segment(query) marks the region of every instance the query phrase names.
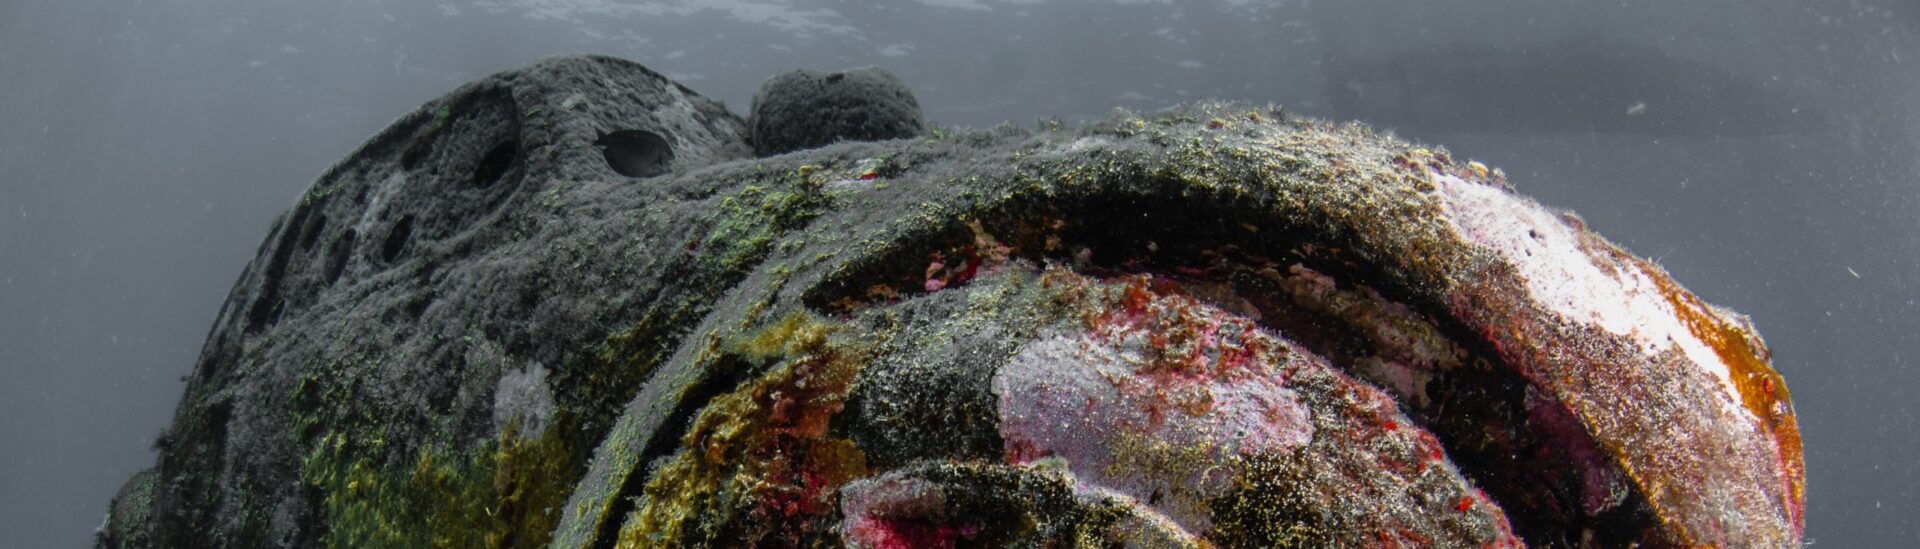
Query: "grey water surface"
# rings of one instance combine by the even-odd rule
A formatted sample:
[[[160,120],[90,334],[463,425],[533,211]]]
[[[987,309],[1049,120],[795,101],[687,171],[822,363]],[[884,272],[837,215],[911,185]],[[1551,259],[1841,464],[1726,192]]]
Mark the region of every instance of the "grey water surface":
[[[155,1],[0,0],[0,533],[0,547],[86,546],[120,482],[152,463],[151,441],[168,422],[216,308],[276,217],[324,170],[399,115],[466,81],[556,54],[594,51],[637,60],[741,111],[762,80],[785,69],[883,66],[912,84],[931,123],[973,127],[1101,117],[1116,107],[1143,111],[1203,98],[1272,102],[1308,116],[1361,121],[1504,169],[1523,193],[1577,212],[1603,235],[1659,262],[1700,296],[1753,316],[1792,389],[1806,446],[1808,542],[1838,547],[1920,546],[1920,404],[1920,92],[1920,5],[1896,0],[1805,2],[1783,0],[1615,1],[910,0],[875,2],[817,0]]]

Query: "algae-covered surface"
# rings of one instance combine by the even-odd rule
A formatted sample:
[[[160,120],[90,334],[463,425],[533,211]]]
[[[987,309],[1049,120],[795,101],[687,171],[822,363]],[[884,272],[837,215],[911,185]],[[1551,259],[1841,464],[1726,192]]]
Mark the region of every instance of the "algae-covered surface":
[[[1768,350],[1742,316],[1703,303],[1658,268],[1516,192],[1500,170],[1371,131],[1293,116],[1277,106],[1205,102],[1080,125],[957,131],[752,157],[746,121],[640,65],[605,57],[569,57],[493,76],[421,107],[332,169],[274,228],[223,309],[151,475],[122,491],[103,543],[190,546],[861,546],[1065,545],[1240,546],[1797,545],[1805,500],[1797,425],[1785,382],[1768,367]],[[634,177],[636,157],[671,168]]]

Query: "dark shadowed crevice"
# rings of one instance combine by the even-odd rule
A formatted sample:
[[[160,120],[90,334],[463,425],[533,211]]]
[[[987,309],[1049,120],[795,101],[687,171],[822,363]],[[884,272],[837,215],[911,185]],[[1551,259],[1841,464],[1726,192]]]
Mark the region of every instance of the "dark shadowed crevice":
[[[461,137],[471,135],[478,131],[489,131],[504,124],[510,132],[517,131],[517,110],[511,92],[504,88],[491,87],[428,104],[409,118],[410,130],[389,138],[383,135],[382,139],[408,139],[406,147],[400,151],[399,160],[401,167],[410,172],[424,168],[430,172],[436,172],[447,167],[445,154],[465,154],[465,145],[471,142]]]
[[[329,244],[324,271],[325,284],[331,285],[338,281],[344,272],[354,246],[357,234],[355,230],[349,229]]]
[[[508,140],[494,146],[481,158],[475,169],[472,179],[473,186],[481,188],[488,188],[497,183],[513,166],[518,157],[518,142],[514,140]]]
[[[411,214],[403,217],[390,228],[379,250],[379,258],[386,263],[391,263],[398,259],[405,249],[412,235],[414,218]]]
[[[670,171],[675,155],[669,143],[659,134],[643,130],[621,130],[601,136],[593,145],[600,148],[608,165],[615,172],[628,177],[645,178],[664,174]]]
[[[406,322],[418,322],[435,300],[434,292],[429,290],[416,293],[408,297],[402,304],[402,310]]]
[[[422,137],[416,138],[414,142],[405,149],[400,158],[402,169],[410,171],[417,169],[421,161],[431,152],[437,132],[438,126],[429,126],[435,130]]]
[[[299,246],[302,251],[310,250],[316,243],[320,235],[324,233],[328,223],[328,218],[324,215],[316,215],[303,228]]]
[[[313,207],[300,207],[295,210],[291,218],[278,228],[280,236],[275,243],[272,254],[262,274],[261,283],[248,311],[246,332],[253,333],[271,325],[276,321],[284,306],[281,289],[281,285],[296,245],[299,228],[304,226],[307,218],[312,213]]]

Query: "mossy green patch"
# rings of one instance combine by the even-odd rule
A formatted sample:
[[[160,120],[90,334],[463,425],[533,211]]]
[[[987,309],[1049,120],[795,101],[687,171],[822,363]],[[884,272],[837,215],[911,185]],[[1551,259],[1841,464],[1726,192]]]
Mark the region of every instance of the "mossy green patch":
[[[681,442],[681,449],[660,466],[644,490],[645,502],[629,516],[618,538],[619,547],[663,547],[770,544],[792,546],[816,544],[831,540],[835,496],[838,486],[868,473],[864,455],[851,441],[829,432],[828,421],[843,408],[851,383],[865,362],[864,353],[827,341],[836,326],[797,312],[778,323],[726,343],[720,361],[753,362],[779,360],[765,375],[713,400],[699,414]]]
[[[737,273],[756,265],[771,251],[775,239],[802,226],[827,208],[830,200],[815,172],[819,169],[812,165],[804,165],[767,184],[747,185],[737,193],[722,198],[719,205],[719,221],[701,246],[712,251],[710,264],[722,273]]]
[[[791,314],[775,324],[736,340],[727,346],[728,350],[756,362],[764,362],[784,356],[799,356],[808,353],[810,349],[823,344],[829,325],[812,319],[803,314]]]
[[[127,548],[150,547],[158,544],[151,534],[154,493],[157,477],[151,468],[135,474],[120,490],[111,504],[105,527],[96,533],[96,548]]]
[[[561,435],[563,423],[534,438],[521,438],[517,421],[511,422],[501,438],[464,450],[430,446],[417,451],[410,463],[387,464],[366,455],[379,453],[380,442],[356,442],[340,432],[322,437],[303,463],[302,479],[319,491],[328,526],[321,541],[332,547],[531,547],[545,546],[579,471]]]
[[[1320,510],[1326,506],[1312,500],[1315,494],[1301,487],[1312,483],[1304,477],[1306,467],[1289,458],[1263,456],[1249,460],[1247,469],[1236,481],[1236,486],[1227,495],[1212,502],[1211,517],[1214,527],[1207,537],[1220,547],[1258,547],[1271,548],[1326,547],[1335,543],[1329,532],[1339,527],[1333,517]]]
[[[671,353],[684,334],[684,327],[694,322],[708,311],[703,301],[690,299],[656,303],[628,328],[610,336],[589,356],[569,361],[556,371],[554,387],[559,408],[577,415],[580,427],[567,434],[569,447],[583,455],[598,443],[633,393]]]

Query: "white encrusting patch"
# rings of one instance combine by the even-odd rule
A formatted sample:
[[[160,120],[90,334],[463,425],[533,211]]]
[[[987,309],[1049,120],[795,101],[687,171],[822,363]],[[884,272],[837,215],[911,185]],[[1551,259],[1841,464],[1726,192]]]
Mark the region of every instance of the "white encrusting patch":
[[[1068,146],[1067,152],[1078,152],[1108,145],[1111,143],[1111,140],[1103,137],[1093,136],[1080,138]]]
[[[397,219],[399,215],[389,215],[386,206],[407,187],[408,180],[403,172],[396,172],[374,185],[374,189],[360,218],[354,223],[354,229],[361,235],[371,234],[376,224],[383,219]]]
[[[1603,252],[1592,253],[1582,243],[1582,235],[1556,215],[1536,203],[1494,187],[1464,180],[1454,175],[1428,171],[1441,197],[1446,220],[1464,239],[1492,250],[1517,269],[1534,302],[1567,320],[1596,326],[1612,334],[1627,337],[1649,356],[1677,346],[1684,356],[1719,380],[1727,397],[1721,403],[1732,418],[1750,415],[1741,405],[1742,399],[1730,376],[1730,369],[1712,348],[1691,332],[1663,294],[1659,285],[1636,264],[1614,260]]]
[[[1061,335],[1043,338],[1023,346],[993,378],[993,390],[999,396],[1001,433],[1007,442],[1009,463],[1026,466],[1047,458],[1062,458],[1082,483],[1099,486],[1144,502],[1190,531],[1203,532],[1211,528],[1209,502],[1226,494],[1243,470],[1248,456],[1286,455],[1311,442],[1315,431],[1312,412],[1285,383],[1285,373],[1276,364],[1256,363],[1231,379],[1145,373],[1144,335],[1111,342],[1090,334]]]

